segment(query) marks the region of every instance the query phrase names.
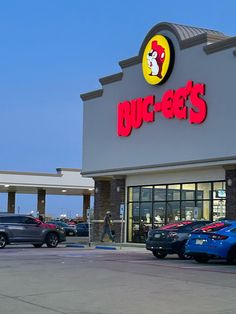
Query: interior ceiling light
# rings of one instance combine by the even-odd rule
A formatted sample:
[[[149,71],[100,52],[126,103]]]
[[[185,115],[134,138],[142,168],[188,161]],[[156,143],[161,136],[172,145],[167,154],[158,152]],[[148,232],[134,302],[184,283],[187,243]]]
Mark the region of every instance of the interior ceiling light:
[[[66,193],[67,191],[68,190],[64,189],[63,188],[62,193]]]
[[[4,187],[8,188],[10,185],[9,184],[5,184]]]

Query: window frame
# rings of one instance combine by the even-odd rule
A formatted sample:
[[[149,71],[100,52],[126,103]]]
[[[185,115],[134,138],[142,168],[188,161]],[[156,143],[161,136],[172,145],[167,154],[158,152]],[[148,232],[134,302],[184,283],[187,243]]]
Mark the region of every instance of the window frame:
[[[213,207],[214,201],[219,199],[214,197],[214,193],[213,189],[215,183],[221,183],[225,188],[226,182],[225,180],[218,180],[214,181],[205,181],[189,182],[175,183],[177,182],[165,184],[161,183],[157,184],[153,184],[137,185],[127,186],[127,208],[134,203],[139,203],[139,222],[133,220],[133,214],[128,213],[127,219],[131,222],[126,224],[127,234],[131,231],[131,234],[133,234],[133,225],[139,225],[139,229],[141,225],[141,203],[151,203],[151,215],[152,219],[151,224],[153,229],[155,224],[154,219],[154,203],[163,203],[165,210],[165,214],[164,225],[168,224],[167,219],[168,211],[167,206],[169,202],[179,202],[180,206],[180,214],[179,221],[184,220],[185,215],[182,210],[182,204],[189,201],[193,202],[196,208],[199,201],[204,204],[204,200],[209,202],[209,216],[207,220],[213,221]],[[180,196],[179,200],[168,200],[168,190],[169,186],[173,186],[178,184],[180,187],[180,191],[179,189]],[[183,185],[193,184],[196,190],[191,190],[194,194],[194,199],[190,200],[183,198],[183,191],[186,191],[186,189],[183,190]],[[198,186],[200,184],[210,184],[210,189],[209,198],[204,198],[204,192],[201,200],[198,196],[198,191],[199,193]],[[147,201],[141,201],[141,192],[143,187],[152,187],[152,199]],[[155,199],[155,190],[158,186],[162,187],[165,186],[165,200],[160,201]],[[130,201],[130,190],[128,190],[132,188],[139,188],[139,200]],[[132,237],[131,241],[128,238],[128,242],[134,242],[133,241],[133,235]],[[220,199],[226,201],[226,197]],[[129,230],[129,227],[132,228],[131,230]]]

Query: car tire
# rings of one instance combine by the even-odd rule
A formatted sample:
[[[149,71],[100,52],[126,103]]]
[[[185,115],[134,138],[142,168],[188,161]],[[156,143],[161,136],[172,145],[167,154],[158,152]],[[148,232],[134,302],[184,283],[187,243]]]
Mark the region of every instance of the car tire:
[[[159,259],[164,259],[167,255],[167,253],[165,252],[161,252],[157,250],[153,250],[152,252],[155,257]]]
[[[192,258],[192,257],[186,254],[185,251],[185,243],[180,247],[180,251],[178,253],[179,258],[183,260],[188,260]]]
[[[197,261],[199,263],[208,263],[209,259],[208,257],[204,257],[200,256],[202,257],[194,257],[195,261]]]
[[[45,242],[46,242],[47,247],[52,248],[56,248],[59,242],[59,238],[57,234],[53,232],[51,232],[47,234]]]
[[[41,248],[43,244],[42,243],[40,244],[34,244],[32,245],[36,248]]]
[[[227,263],[233,265],[231,264],[236,264],[236,246],[233,246],[229,251],[227,258]]]
[[[7,236],[5,234],[1,233],[0,236],[0,249],[2,249],[6,246],[7,242]]]

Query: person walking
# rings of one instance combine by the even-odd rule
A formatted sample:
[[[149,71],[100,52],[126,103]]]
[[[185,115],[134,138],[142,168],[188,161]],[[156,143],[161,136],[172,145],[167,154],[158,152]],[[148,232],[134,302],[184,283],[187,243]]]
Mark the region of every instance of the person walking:
[[[101,237],[101,242],[104,242],[104,237],[106,233],[108,235],[110,240],[112,240],[113,243],[114,241],[114,236],[112,235],[111,228],[112,223],[111,218],[111,212],[109,211],[107,211],[104,217],[103,227],[103,231]]]

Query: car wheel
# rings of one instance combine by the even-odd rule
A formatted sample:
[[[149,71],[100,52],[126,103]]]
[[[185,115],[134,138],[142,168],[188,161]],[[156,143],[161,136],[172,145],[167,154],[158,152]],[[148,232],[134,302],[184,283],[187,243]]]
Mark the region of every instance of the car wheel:
[[[167,255],[167,253],[165,252],[161,252],[157,250],[155,250],[151,252],[153,253],[153,254],[156,258],[161,259],[165,258]]]
[[[185,251],[185,245],[186,244],[182,245],[178,254],[179,258],[183,260],[188,260],[192,258],[192,257],[186,254]]]
[[[52,232],[51,232],[47,235],[46,240],[46,242],[45,240],[47,247],[52,248],[58,247],[57,246],[59,242],[59,238],[57,234]]]
[[[235,264],[236,262],[236,246],[235,246],[233,247],[229,250],[229,252],[227,258],[227,263],[230,264]]]
[[[0,234],[0,249],[2,249],[6,246],[7,240],[7,238],[5,234]]]
[[[34,244],[32,245],[36,248],[41,248],[43,244]]]
[[[195,261],[197,261],[199,263],[206,263],[210,260],[209,259],[208,257],[194,257]]]

